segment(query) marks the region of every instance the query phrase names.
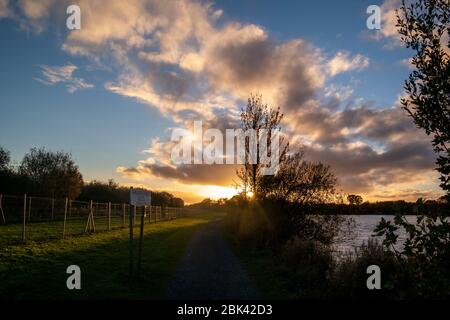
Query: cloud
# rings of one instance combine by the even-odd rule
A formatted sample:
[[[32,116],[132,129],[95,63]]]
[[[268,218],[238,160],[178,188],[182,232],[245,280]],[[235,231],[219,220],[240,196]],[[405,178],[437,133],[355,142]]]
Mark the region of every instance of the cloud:
[[[85,57],[91,64],[107,68],[116,76],[103,85],[105,89],[116,94],[137,100],[157,110],[177,127],[190,128],[193,120],[203,120],[206,128],[234,128],[238,125],[239,111],[249,94],[259,92],[269,104],[281,107],[285,115],[286,130],[292,139],[303,144],[309,158],[331,164],[344,188],[348,190],[392,196],[391,188],[407,189],[405,185],[421,181],[428,184],[435,177],[432,170],[434,159],[427,137],[418,130],[397,104],[380,109],[371,108],[370,104],[353,96],[354,86],[334,84],[334,77],[345,72],[353,73],[368,69],[370,58],[356,52],[338,51],[332,54],[303,39],[275,40],[263,26],[226,20],[223,11],[210,2],[189,0],[160,1],[156,0],[100,1],[78,0],[82,13],[82,29],[69,32],[62,37],[61,48],[70,55]],[[178,186],[219,184],[225,186],[232,183],[235,167],[227,165],[194,165],[174,166],[170,160],[170,151],[173,143],[168,140],[170,129],[153,140],[147,152],[148,156],[135,165],[119,166],[116,171],[128,179],[177,181]],[[65,9],[71,1],[37,1],[21,0],[15,13],[16,19],[24,26],[42,32],[54,17],[65,17]],[[38,80],[48,85],[63,83],[72,92],[94,86],[75,76],[76,66],[70,64],[62,67],[42,66],[43,78]],[[399,1],[389,0],[382,4],[382,30],[377,34],[378,39],[397,39],[393,12]]]
[[[381,29],[376,32],[371,32],[369,38],[379,41],[384,40],[385,42],[384,47],[389,49],[396,48],[403,45],[401,41],[401,36],[398,31],[397,22],[397,14],[396,10],[400,8],[402,4],[402,0],[385,0],[380,7],[381,21]],[[440,40],[441,46],[444,51],[450,56],[450,48],[448,47],[449,35],[448,31],[443,33]],[[408,8],[412,3],[418,2],[415,0],[408,0],[404,2]],[[399,11],[400,15],[403,16],[403,12]]]
[[[56,66],[40,65],[43,79],[39,78],[34,78],[38,81],[46,85],[54,85],[59,83],[63,83],[66,87],[69,92],[73,93],[78,90],[94,88],[94,85],[87,82],[84,79],[76,77],[72,74],[78,69],[74,64],[68,64],[63,66]]]
[[[333,76],[340,73],[347,72],[355,70],[361,70],[367,68],[369,65],[369,59],[359,54],[352,58],[348,52],[338,52],[328,63],[328,68],[331,75]]]
[[[9,6],[9,1],[7,0],[0,0],[0,18],[8,17],[12,14],[11,13]]]

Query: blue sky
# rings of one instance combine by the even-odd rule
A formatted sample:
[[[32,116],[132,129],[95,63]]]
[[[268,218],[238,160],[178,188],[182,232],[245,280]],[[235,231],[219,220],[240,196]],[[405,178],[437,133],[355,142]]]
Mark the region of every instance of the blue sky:
[[[223,121],[222,115],[232,116],[251,91],[259,91],[272,103],[280,105],[286,112],[291,133],[306,142],[311,158],[334,164],[345,191],[366,193],[370,199],[392,199],[408,195],[437,194],[436,175],[432,170],[434,158],[423,137],[395,107],[404,82],[410,70],[405,62],[412,54],[402,47],[393,32],[392,9],[398,1],[228,1],[175,1],[163,4],[152,1],[108,2],[74,1],[81,6],[83,30],[70,32],[65,28],[64,1],[19,2],[0,0],[0,88],[0,145],[11,151],[12,157],[16,162],[33,146],[71,152],[86,180],[113,178],[124,184],[142,184],[156,189],[165,188],[190,197],[232,194],[229,180],[217,182],[195,176],[198,171],[177,168],[171,176],[164,176],[162,168],[168,165],[165,144],[172,127],[188,125],[181,115],[192,111],[209,123]],[[259,81],[258,70],[245,71],[246,51],[255,44],[267,54],[267,69]],[[366,7],[378,3],[382,9],[382,31],[371,31],[366,28]],[[414,145],[406,145],[402,138],[412,134],[418,150],[397,160],[397,150],[414,150]],[[346,157],[359,160],[354,165],[359,169],[352,173],[346,166]],[[294,91],[297,105],[284,105],[289,99],[282,94]],[[250,61],[264,67],[266,62],[257,54]],[[404,176],[421,177],[414,186]],[[380,171],[392,177],[392,181],[380,178]],[[384,125],[389,136],[375,131]],[[58,78],[52,82],[45,70]],[[68,72],[63,80],[57,73]],[[337,72],[329,71],[333,62]],[[410,172],[401,169],[406,166]]]

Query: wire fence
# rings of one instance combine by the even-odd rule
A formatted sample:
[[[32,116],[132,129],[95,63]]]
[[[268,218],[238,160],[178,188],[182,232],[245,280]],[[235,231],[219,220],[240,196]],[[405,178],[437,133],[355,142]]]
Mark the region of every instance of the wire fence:
[[[91,201],[79,201],[67,199],[55,199],[49,198],[11,195],[0,195],[0,246],[5,245],[21,243],[28,240],[39,241],[64,238],[70,236],[124,228],[129,226],[130,210],[130,204],[124,203],[103,203]],[[185,211],[181,208],[156,206],[132,207],[133,217],[133,226],[140,226],[143,215],[145,224],[182,217]]]

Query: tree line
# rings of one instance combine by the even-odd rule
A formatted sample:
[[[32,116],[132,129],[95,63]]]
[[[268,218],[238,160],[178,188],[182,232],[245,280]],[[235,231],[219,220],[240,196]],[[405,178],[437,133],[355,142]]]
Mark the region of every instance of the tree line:
[[[96,181],[85,182],[81,173],[78,167],[70,154],[62,151],[51,151],[44,148],[32,148],[29,152],[25,154],[20,163],[16,166],[12,165],[11,161],[10,152],[0,146],[0,194],[14,194],[12,195],[26,194],[32,196],[37,196],[53,198],[68,198],[74,200],[108,202],[127,203],[129,200],[129,188],[120,185],[111,179],[106,182]],[[152,191],[152,204],[161,206],[184,207],[184,201],[167,192]]]

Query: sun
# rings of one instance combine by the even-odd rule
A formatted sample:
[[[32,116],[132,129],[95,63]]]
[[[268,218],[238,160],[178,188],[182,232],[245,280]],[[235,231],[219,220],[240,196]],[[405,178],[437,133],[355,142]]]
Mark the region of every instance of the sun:
[[[237,194],[238,193],[237,189],[230,187],[225,187],[219,186],[209,185],[207,186],[203,186],[199,189],[197,193],[202,196],[210,198],[216,200],[220,198],[230,198]]]

